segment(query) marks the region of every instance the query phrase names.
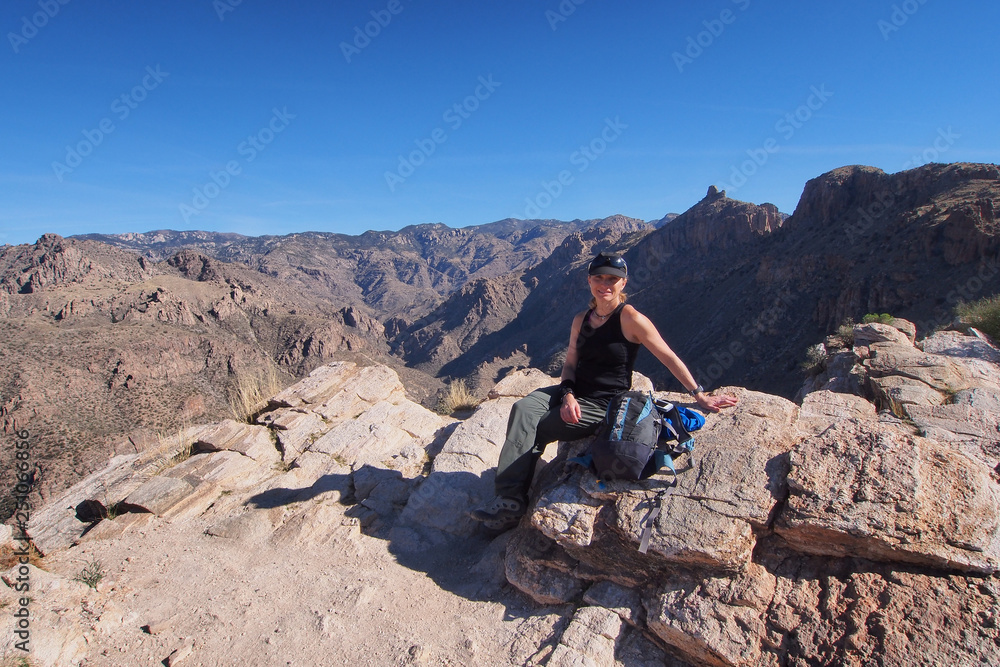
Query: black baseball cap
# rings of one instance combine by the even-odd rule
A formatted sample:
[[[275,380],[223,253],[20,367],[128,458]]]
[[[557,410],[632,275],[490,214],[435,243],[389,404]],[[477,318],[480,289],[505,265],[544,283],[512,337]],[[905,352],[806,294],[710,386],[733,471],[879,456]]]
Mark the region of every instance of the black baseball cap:
[[[601,274],[613,275],[622,278],[627,278],[627,266],[625,261],[620,255],[616,254],[601,252],[592,261],[589,266],[588,275],[603,275]]]

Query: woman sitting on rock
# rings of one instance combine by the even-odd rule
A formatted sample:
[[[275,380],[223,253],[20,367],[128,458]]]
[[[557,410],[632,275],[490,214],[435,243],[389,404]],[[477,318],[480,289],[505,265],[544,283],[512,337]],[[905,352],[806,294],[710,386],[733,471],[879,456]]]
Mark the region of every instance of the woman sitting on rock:
[[[738,403],[734,396],[711,396],[705,393],[683,362],[668,346],[650,320],[625,302],[624,288],[627,282],[627,267],[623,257],[602,252],[590,263],[588,281],[592,297],[589,309],[576,315],[573,321],[560,385],[539,389],[516,402],[510,413],[505,442],[500,453],[495,480],[496,497],[470,514],[493,530],[514,527],[526,511],[528,490],[536,464],[547,444],[554,441],[579,439],[594,434],[602,422],[611,399],[618,393],[629,389],[638,348],[645,346],[678,379],[703,409],[714,413]]]

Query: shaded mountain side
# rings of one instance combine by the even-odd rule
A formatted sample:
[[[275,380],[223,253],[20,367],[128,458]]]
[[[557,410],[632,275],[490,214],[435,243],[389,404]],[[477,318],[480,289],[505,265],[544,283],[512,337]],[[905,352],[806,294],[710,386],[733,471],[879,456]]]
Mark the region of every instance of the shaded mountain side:
[[[144,234],[90,235],[81,238],[97,240],[139,253],[150,260],[162,261],[185,247],[225,261],[243,264],[280,280],[299,291],[338,307],[367,305],[382,320],[396,316],[408,324],[430,312],[447,295],[471,280],[495,277],[527,269],[548,256],[567,234],[589,226],[595,221],[516,220],[508,219],[489,224],[453,229],[441,224],[427,224],[405,227],[397,232],[369,231],[357,236],[315,232],[258,237],[200,232],[157,231]]]
[[[660,325],[664,334],[706,386],[739,382],[751,388],[793,396],[801,381],[796,369],[806,349],[851,317],[857,322],[868,312],[886,312],[916,322],[919,337],[951,322],[953,306],[961,299],[972,300],[995,293],[1000,287],[1000,267],[996,264],[1000,246],[994,204],[1000,194],[1000,171],[994,165],[932,165],[892,175],[870,167],[843,167],[808,182],[794,214],[777,230],[743,244],[706,253],[691,251],[672,255],[670,271],[635,292],[634,303]],[[628,255],[632,263],[668,248],[667,228],[653,233]],[[668,380],[648,357],[640,367],[662,382]],[[695,216],[700,204],[683,216]]]
[[[517,272],[500,277],[477,279],[466,284],[446,301],[428,315],[412,324],[394,343],[393,352],[403,358],[408,365],[434,372],[445,362],[449,361],[471,347],[484,336],[501,328],[516,318],[522,302],[530,291]]]

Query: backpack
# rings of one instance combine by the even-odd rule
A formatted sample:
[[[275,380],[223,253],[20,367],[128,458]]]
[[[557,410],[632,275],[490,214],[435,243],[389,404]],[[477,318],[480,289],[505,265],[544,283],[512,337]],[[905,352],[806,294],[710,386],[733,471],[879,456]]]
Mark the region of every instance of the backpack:
[[[609,405],[603,422],[591,446],[592,467],[599,478],[606,481],[646,479],[667,465],[676,479],[673,457],[683,453],[691,453],[695,444],[689,432],[703,427],[705,419],[700,413],[662,401],[656,401],[651,394],[633,391],[616,394]],[[670,440],[677,440],[670,449],[665,444]]]
[[[600,480],[638,480],[648,478],[666,466],[673,476],[671,484],[657,494],[641,523],[643,527],[639,549],[640,553],[646,553],[653,528],[664,500],[677,487],[677,475],[673,458],[684,453],[692,456],[694,439],[690,432],[701,428],[705,423],[705,417],[698,412],[663,401],[656,401],[650,393],[628,391],[617,394],[609,404],[604,420],[591,446],[590,455],[581,461],[588,463]],[[671,439],[676,441],[672,446],[666,445]],[[692,458],[688,468],[694,468]]]

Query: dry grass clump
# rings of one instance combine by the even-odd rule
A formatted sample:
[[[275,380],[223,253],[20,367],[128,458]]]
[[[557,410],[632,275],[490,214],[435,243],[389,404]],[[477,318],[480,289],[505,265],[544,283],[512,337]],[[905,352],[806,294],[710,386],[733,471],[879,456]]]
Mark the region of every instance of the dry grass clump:
[[[469,389],[465,382],[461,380],[456,380],[449,383],[447,387],[443,392],[438,404],[437,411],[441,414],[450,415],[457,412],[473,410],[482,402]]]
[[[246,373],[237,375],[234,381],[229,394],[229,403],[234,419],[243,422],[249,422],[267,406],[267,400],[282,390],[284,386],[276,368],[272,365],[268,364],[266,368],[256,373]]]
[[[0,570],[8,570],[16,565],[21,564],[20,560],[23,556],[19,552],[24,550],[19,546],[5,545],[0,546]],[[42,557],[33,544],[29,544],[28,549],[28,562],[33,565],[41,569],[42,567]]]

